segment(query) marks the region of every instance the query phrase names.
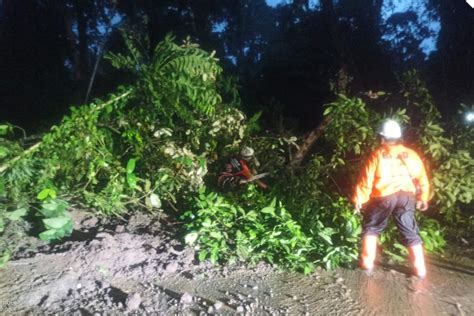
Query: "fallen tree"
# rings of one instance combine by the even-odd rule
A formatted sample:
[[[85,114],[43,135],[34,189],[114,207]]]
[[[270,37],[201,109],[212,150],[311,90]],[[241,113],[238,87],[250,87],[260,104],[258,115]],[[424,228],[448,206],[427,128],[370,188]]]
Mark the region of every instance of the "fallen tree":
[[[126,35],[124,39],[129,51],[127,55],[112,54],[107,57],[114,66],[127,71],[136,80],[133,85],[119,88],[107,101],[96,100],[92,103],[71,109],[71,113],[44,135],[41,143],[24,151],[15,142],[4,139],[4,153],[0,182],[1,228],[28,215],[37,215],[45,229],[40,237],[48,241],[62,238],[73,231],[67,209],[73,203],[82,205],[102,216],[119,216],[138,211],[169,212],[183,219],[183,240],[196,248],[200,260],[220,261],[224,260],[267,261],[290,269],[311,272],[315,264],[331,268],[357,260],[360,222],[346,196],[350,194],[363,157],[377,144],[373,129],[384,115],[398,118],[401,123],[410,124],[403,108],[384,114],[371,110],[361,99],[339,95],[335,101],[326,105],[324,121],[307,136],[291,162],[289,153],[296,148],[295,137],[264,137],[252,133],[245,114],[240,111],[235,85],[223,77],[216,58],[189,41],[177,46],[169,36],[156,47],[151,56],[137,48],[136,37]],[[456,208],[450,214],[448,207],[472,201],[467,192],[472,192],[472,169],[455,169],[457,165],[464,166],[471,157],[461,150],[451,157],[445,154],[456,151],[435,120],[433,105],[417,80],[406,85],[415,97],[427,102],[414,101],[426,119],[414,135],[425,153],[437,189],[439,209],[455,220]],[[220,162],[231,153],[236,153],[242,144],[253,146],[264,167],[274,174],[270,191],[262,192],[250,184],[239,192],[222,193],[214,185]],[[429,252],[441,249],[444,243],[439,224],[431,219],[421,220],[421,233]],[[402,248],[394,241],[395,231],[389,229],[381,240],[395,246],[384,248],[396,258]],[[449,187],[436,182],[446,176],[462,184]],[[315,141],[323,139],[325,145],[314,150]],[[296,172],[287,167],[301,166]],[[441,162],[447,160],[451,163],[449,168]],[[309,157],[310,148],[314,155]]]

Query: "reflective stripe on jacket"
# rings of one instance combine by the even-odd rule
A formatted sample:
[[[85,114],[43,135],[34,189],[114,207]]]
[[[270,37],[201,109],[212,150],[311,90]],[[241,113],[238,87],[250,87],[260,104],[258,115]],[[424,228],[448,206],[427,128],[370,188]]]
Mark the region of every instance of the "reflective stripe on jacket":
[[[385,144],[373,152],[366,164],[359,180],[353,200],[355,204],[363,204],[369,201],[370,197],[383,197],[401,191],[417,193],[417,189],[414,182],[416,182],[419,190],[417,198],[423,201],[428,201],[430,187],[423,163],[416,152],[400,144],[394,145],[389,145]]]

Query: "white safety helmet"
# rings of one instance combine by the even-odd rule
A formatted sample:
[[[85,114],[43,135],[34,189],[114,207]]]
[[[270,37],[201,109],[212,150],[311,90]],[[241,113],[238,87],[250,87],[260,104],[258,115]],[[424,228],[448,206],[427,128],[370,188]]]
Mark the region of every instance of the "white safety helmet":
[[[243,157],[241,158],[246,158],[248,159],[252,157],[253,157],[254,153],[254,149],[253,149],[250,147],[245,146],[245,147],[242,148],[240,154]]]
[[[388,140],[396,140],[401,138],[402,134],[400,125],[397,122],[393,120],[385,120],[387,121],[383,122],[379,129],[378,133],[383,137]]]

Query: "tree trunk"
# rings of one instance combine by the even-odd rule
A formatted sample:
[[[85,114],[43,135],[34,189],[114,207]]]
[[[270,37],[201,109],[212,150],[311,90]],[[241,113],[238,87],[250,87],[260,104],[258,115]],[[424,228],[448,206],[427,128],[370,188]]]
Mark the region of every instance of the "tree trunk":
[[[303,143],[300,147],[298,151],[295,155],[293,160],[290,163],[290,167],[296,167],[300,166],[303,161],[307,156],[309,152],[312,147],[321,136],[325,129],[330,123],[332,120],[331,116],[326,116],[322,122],[307,135]]]

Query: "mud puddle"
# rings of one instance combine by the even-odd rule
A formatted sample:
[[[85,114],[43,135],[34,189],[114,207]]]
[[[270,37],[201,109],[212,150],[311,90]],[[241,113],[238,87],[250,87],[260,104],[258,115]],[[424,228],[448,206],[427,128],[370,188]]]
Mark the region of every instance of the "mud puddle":
[[[421,281],[411,276],[408,266],[392,265],[381,265],[370,277],[356,270],[341,270],[340,272],[349,288],[353,289],[354,299],[364,307],[364,314],[371,315],[474,315],[474,265],[469,259],[452,257],[430,256],[427,263],[428,276]]]
[[[474,264],[472,259],[452,255],[429,257],[428,278],[421,282],[410,276],[408,266],[380,264],[371,276],[356,269],[341,269],[329,272],[319,270],[308,276],[295,273],[278,272],[272,266],[265,264],[250,266],[239,264],[217,267],[207,263],[196,263],[193,249],[183,247],[170,235],[171,223],[139,215],[131,218],[127,226],[119,225],[91,232],[97,224],[96,219],[83,215],[77,216],[75,229],[91,237],[68,241],[61,245],[47,247],[36,253],[17,257],[4,269],[0,270],[0,315],[52,313],[74,315],[131,314],[248,314],[375,315],[474,315]]]

